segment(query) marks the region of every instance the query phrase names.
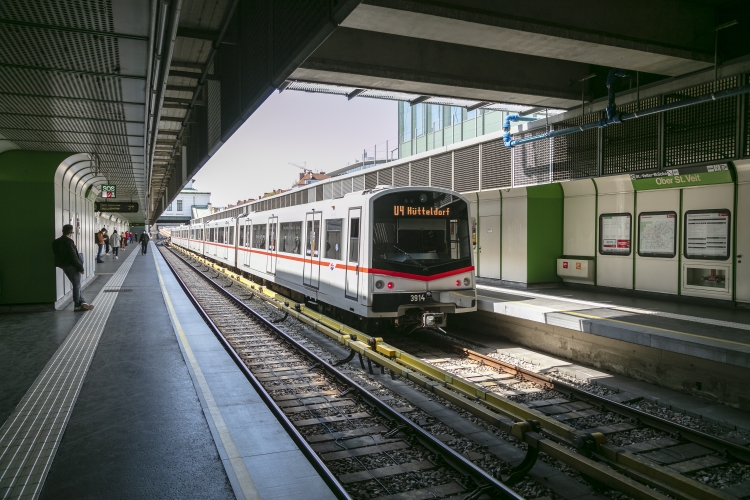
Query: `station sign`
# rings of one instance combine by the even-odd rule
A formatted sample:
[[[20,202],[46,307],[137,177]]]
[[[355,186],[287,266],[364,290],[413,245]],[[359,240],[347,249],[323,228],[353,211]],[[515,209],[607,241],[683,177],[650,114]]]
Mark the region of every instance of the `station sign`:
[[[116,196],[116,185],[102,185],[101,197],[105,198],[115,198]]]
[[[657,172],[650,172],[630,175],[633,187],[636,191],[645,190],[677,188],[717,184],[729,183],[733,182],[731,172],[727,163],[721,164],[709,165],[690,167],[669,169]]]
[[[98,212],[123,213],[137,213],[139,210],[139,204],[136,202],[95,202],[95,211]]]

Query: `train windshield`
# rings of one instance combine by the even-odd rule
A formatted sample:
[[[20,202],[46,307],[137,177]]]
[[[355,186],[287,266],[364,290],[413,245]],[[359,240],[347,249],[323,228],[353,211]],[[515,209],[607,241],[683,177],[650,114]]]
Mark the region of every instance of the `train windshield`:
[[[373,200],[373,247],[372,266],[377,269],[405,272],[414,274],[431,275],[471,266],[469,216],[467,203],[455,195],[439,192],[417,190],[394,193]]]

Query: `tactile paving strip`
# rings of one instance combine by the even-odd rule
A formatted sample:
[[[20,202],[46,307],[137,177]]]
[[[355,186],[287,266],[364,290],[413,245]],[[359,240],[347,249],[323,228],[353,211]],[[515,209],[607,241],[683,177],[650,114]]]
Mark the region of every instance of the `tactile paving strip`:
[[[107,283],[107,289],[101,291],[93,302],[95,309],[89,312],[75,313],[83,315],[47,364],[19,404],[0,429],[0,499],[38,498],[61,440],[102,333],[118,294],[105,292],[121,286],[139,252],[133,252]]]

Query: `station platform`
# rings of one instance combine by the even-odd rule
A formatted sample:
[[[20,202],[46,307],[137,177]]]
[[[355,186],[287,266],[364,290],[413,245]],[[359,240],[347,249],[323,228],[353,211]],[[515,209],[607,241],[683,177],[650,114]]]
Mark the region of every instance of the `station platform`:
[[[199,315],[152,243],[145,257],[136,244],[121,252],[119,261],[109,256],[97,268],[96,278],[83,293],[95,310],[74,313],[71,305],[59,312],[0,314],[0,367],[0,476],[0,498],[298,498],[331,499],[335,497],[261,399]]]
[[[734,406],[750,409],[750,394],[740,381],[750,375],[750,310],[690,303],[582,289],[567,286],[516,288],[501,284],[498,280],[477,278],[478,313],[472,320],[472,324],[497,327],[503,336],[522,345],[594,367],[607,369],[653,383],[722,400],[733,393],[726,402]]]

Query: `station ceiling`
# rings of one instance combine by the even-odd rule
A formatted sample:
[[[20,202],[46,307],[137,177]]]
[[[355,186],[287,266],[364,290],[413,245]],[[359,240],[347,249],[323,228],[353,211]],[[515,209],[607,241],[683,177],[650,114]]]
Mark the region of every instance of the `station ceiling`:
[[[138,200],[144,210],[130,219],[154,221],[195,173],[275,89],[284,88],[411,101],[450,102],[512,110],[538,108],[569,109],[602,96],[607,69],[614,66],[640,73],[641,84],[712,68],[716,42],[719,62],[749,55],[750,47],[742,37],[750,20],[750,4],[741,1],[627,0],[616,2],[585,0],[519,2],[476,0],[279,0],[262,2],[247,0],[4,0],[0,8],[0,151],[14,148],[91,154],[100,172],[118,189],[118,198]]]

